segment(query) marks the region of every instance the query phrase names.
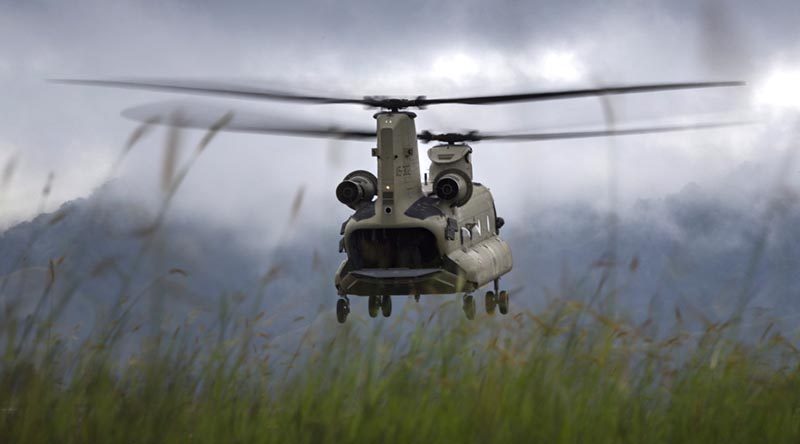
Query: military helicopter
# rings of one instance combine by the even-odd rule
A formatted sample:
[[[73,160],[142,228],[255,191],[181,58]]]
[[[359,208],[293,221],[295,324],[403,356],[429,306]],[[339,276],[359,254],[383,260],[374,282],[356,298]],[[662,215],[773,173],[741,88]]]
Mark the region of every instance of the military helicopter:
[[[374,114],[376,129],[350,129],[299,122],[278,124],[269,116],[171,103],[150,104],[125,110],[122,115],[140,121],[157,121],[181,127],[300,136],[360,140],[377,139],[377,147],[370,152],[377,160],[377,175],[361,169],[347,174],[336,188],[336,198],[355,212],[341,225],[339,251],[347,255],[336,272],[334,282],[339,298],[336,305],[337,321],[344,324],[351,310],[349,296],[368,296],[368,312],[371,317],[392,315],[392,295],[411,295],[418,301],[422,294],[462,294],[463,311],[468,319],[475,319],[476,303],[472,293],[489,284],[494,287],[484,294],[485,312],[507,314],[509,310],[509,291],[500,289],[500,278],[513,268],[511,248],[499,235],[506,221],[498,215],[489,188],[473,180],[470,143],[485,140],[510,141],[533,141],[682,131],[738,125],[742,122],[696,124],[595,131],[505,134],[416,132],[414,108],[420,110],[432,105],[445,104],[482,105],[688,89],[742,86],[744,82],[731,81],[651,84],[485,96],[430,99],[424,96],[409,98],[378,96],[347,98],[308,95],[212,81],[188,80],[141,79],[99,80],[54,80],[61,83],[127,88],[316,104],[355,104],[379,110]],[[417,142],[438,142],[427,153],[431,163],[428,172],[421,177]],[[179,109],[180,119],[166,119]]]

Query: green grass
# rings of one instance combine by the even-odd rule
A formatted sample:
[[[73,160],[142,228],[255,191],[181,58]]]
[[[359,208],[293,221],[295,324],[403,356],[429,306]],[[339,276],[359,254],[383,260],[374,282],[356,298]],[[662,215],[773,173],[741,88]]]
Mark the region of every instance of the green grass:
[[[700,333],[685,332],[678,322],[673,336],[657,340],[641,332],[645,329],[605,317],[574,303],[558,303],[547,311],[466,322],[455,304],[444,304],[431,316],[412,316],[415,305],[393,318],[363,321],[353,317],[342,327],[329,320],[315,324],[293,354],[280,353],[247,322],[228,338],[196,337],[181,330],[145,341],[134,355],[123,359],[114,353],[114,343],[100,345],[95,337],[75,348],[53,335],[48,339],[44,325],[30,342],[16,350],[20,321],[4,325],[5,352],[0,373],[0,442],[450,442],[741,442],[800,443],[800,375],[797,350],[777,332],[768,334],[758,341],[736,342],[735,327],[712,326]]]

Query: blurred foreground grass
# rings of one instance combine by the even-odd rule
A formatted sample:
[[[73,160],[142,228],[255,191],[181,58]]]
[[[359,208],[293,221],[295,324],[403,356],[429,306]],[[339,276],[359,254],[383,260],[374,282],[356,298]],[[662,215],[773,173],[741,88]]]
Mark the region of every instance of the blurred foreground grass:
[[[74,348],[42,323],[29,340],[23,340],[24,318],[3,324],[4,351],[0,371],[0,442],[548,442],[800,442],[800,375],[797,349],[778,332],[765,331],[761,338],[740,341],[735,324],[713,325],[694,333],[676,321],[672,334],[653,337],[647,325],[634,325],[603,315],[574,302],[560,302],[541,312],[466,322],[455,304],[445,303],[431,315],[411,303],[394,318],[362,321],[357,317],[341,327],[325,314],[304,334],[293,354],[283,355],[270,347],[271,340],[252,328],[258,315],[244,321],[234,334],[200,333],[185,329],[149,336],[124,358],[114,352],[116,340],[96,334]]]
[[[109,322],[95,324],[90,335],[76,335],[57,323],[67,301],[50,301],[57,263],[49,262],[49,281],[32,314],[15,311],[6,303],[0,316],[0,443],[147,442],[309,442],[473,442],[596,443],[601,442],[800,443],[800,354],[797,337],[787,337],[770,324],[757,333],[738,322],[706,323],[702,329],[684,322],[678,311],[670,326],[638,322],[559,297],[547,309],[467,322],[452,301],[433,311],[410,303],[391,319],[365,320],[355,313],[345,326],[334,323],[332,311],[317,318],[305,332],[287,331],[275,338],[262,329],[263,314],[234,314],[222,305],[214,327],[164,323],[162,313],[152,313],[153,326],[131,326],[127,318],[134,281],[125,280]],[[179,144],[176,130],[169,132],[163,171],[163,197],[153,223],[136,234],[145,240],[132,266],[131,277],[146,261],[145,251],[154,247],[173,197],[196,160],[225,121],[225,117],[206,134],[181,169],[175,166]],[[133,133],[111,173],[150,126],[146,124]],[[292,224],[303,196],[300,189],[289,220]],[[293,344],[287,354],[275,344]]]

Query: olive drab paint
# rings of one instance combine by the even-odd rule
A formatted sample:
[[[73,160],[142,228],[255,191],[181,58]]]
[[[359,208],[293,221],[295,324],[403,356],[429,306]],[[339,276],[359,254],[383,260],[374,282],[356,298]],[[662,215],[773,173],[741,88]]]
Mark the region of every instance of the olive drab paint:
[[[374,116],[377,122],[378,147],[377,151],[378,177],[379,188],[378,193],[378,206],[384,222],[390,223],[396,219],[394,209],[400,209],[404,210],[422,196],[422,190],[414,114],[409,112],[399,113],[378,113]]]

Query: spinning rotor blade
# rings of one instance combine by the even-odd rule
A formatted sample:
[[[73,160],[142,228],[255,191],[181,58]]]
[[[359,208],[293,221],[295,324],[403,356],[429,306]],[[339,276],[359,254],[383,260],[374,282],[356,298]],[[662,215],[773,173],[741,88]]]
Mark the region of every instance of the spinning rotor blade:
[[[376,138],[375,130],[353,129],[347,129],[332,125],[311,125],[303,122],[293,121],[283,118],[278,118],[255,112],[237,111],[205,105],[177,102],[163,102],[130,108],[121,112],[124,117],[143,122],[154,121],[163,124],[185,128],[208,129],[218,124],[223,116],[230,116],[219,129],[224,131],[271,134],[356,140],[367,140]]]
[[[436,99],[422,99],[422,106],[438,104],[493,104],[528,101],[538,101],[596,96],[651,92],[674,90],[741,86],[745,85],[745,82],[733,81],[726,81],[722,82],[698,82],[676,83],[648,84],[629,86],[615,86],[602,88],[582,89],[502,95],[454,98]]]
[[[254,133],[353,140],[373,140],[377,137],[374,129],[345,128],[335,125],[315,125],[258,112],[236,111],[207,104],[174,101],[143,105],[122,111],[124,117],[143,122],[153,122],[185,128],[208,129],[217,126],[223,131]],[[536,141],[661,133],[730,127],[756,123],[752,121],[720,122],[684,124],[605,130],[523,133],[480,133],[476,131],[465,133],[447,133],[439,134],[424,130],[416,137],[424,143],[434,141],[450,143],[475,142],[485,140],[510,141]]]
[[[365,100],[356,98],[337,98],[298,94],[242,85],[236,85],[218,81],[211,81],[184,79],[129,79],[107,80],[81,79],[51,79],[52,82],[67,84],[135,89],[181,93],[205,94],[250,99],[259,99],[317,104],[363,104]]]
[[[686,131],[719,128],[745,125],[755,123],[753,122],[743,121],[739,122],[705,123],[678,125],[611,130],[543,133],[515,134],[478,134],[479,140],[533,141],[583,138],[632,135]]]
[[[198,80],[142,79],[97,80],[89,79],[54,79],[53,82],[82,85],[141,89],[170,92],[204,94],[242,98],[271,100],[317,104],[359,104],[371,107],[398,110],[412,107],[423,108],[430,105],[445,104],[468,104],[473,105],[552,100],[594,96],[705,88],[741,86],[746,83],[737,81],[666,83],[554,91],[500,95],[431,99],[421,96],[414,98],[399,98],[380,96],[366,96],[362,98],[345,98],[307,95],[250,86],[230,84],[223,82]]]
[[[756,123],[751,121],[738,121],[732,122],[703,123],[649,127],[611,130],[578,131],[570,132],[528,133],[509,134],[493,133],[482,134],[476,131],[465,133],[456,133],[436,134],[426,131],[418,135],[418,139],[425,143],[436,141],[449,143],[474,142],[485,140],[510,141],[536,141],[616,136],[686,131],[719,128],[745,125]]]

